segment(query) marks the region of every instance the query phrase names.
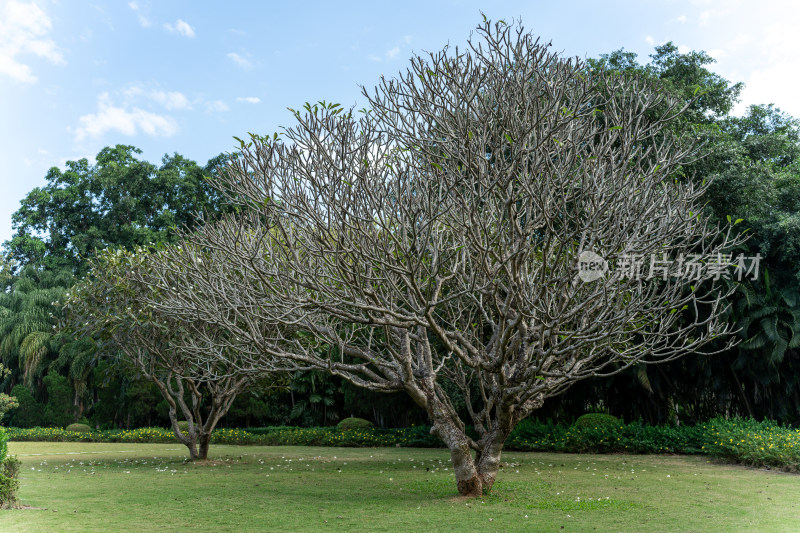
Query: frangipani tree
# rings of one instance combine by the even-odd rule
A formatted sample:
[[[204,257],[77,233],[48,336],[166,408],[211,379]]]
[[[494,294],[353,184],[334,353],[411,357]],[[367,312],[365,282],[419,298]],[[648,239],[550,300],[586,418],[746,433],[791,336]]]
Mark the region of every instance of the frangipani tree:
[[[198,359],[193,351],[182,350],[187,337],[197,333],[193,325],[167,315],[162,315],[147,303],[148,299],[159,298],[159,292],[149,280],[152,258],[161,254],[175,257],[175,251],[167,247],[159,251],[138,248],[132,252],[120,249],[102,251],[90,260],[90,274],[68,292],[64,306],[70,331],[95,339],[99,355],[113,359],[133,373],[154,383],[169,406],[169,417],[177,439],[188,448],[192,459],[206,459],[213,430],[229,409],[238,394],[255,384],[263,374],[255,372],[238,372],[236,353],[225,347],[228,332],[207,326],[203,334],[214,342],[201,349],[215,351],[214,356]],[[180,429],[180,420],[188,421],[188,429]]]
[[[184,237],[178,254],[154,258],[155,284],[163,297],[151,302],[162,314],[226,331],[241,344],[236,364],[243,371],[281,371],[292,364],[322,369],[374,391],[404,391],[429,414],[433,432],[449,447],[460,494],[475,496],[491,489],[497,475],[504,442],[517,423],[579,379],[616,373],[636,363],[667,361],[702,349],[711,339],[728,333],[720,319],[727,295],[708,280],[685,280],[680,258],[693,254],[711,258],[731,244],[731,236],[699,218],[697,202],[704,189],[674,178],[681,165],[698,155],[691,141],[672,137],[667,126],[683,111],[682,103],[668,101],[648,81],[591,70],[580,60],[562,58],[519,27],[484,22],[466,47],[413,58],[408,70],[364,93],[370,105],[361,115],[330,104],[309,105],[294,114],[298,124],[271,138],[253,136],[216,182],[237,211]],[[625,274],[633,258],[676,258],[676,263],[659,278]],[[450,380],[465,397],[470,420],[461,420],[441,382]],[[209,364],[220,354],[202,349],[215,340],[202,334],[184,339]],[[581,277],[578,260],[589,258],[605,269]],[[475,426],[477,441],[464,432],[468,422]],[[191,250],[209,250],[200,263]]]

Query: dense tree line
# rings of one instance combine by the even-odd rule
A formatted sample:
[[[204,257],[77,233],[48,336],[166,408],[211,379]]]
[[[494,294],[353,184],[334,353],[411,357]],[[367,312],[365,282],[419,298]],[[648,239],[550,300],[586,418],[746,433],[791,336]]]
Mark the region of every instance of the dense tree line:
[[[573,387],[568,394],[547,400],[537,417],[569,420],[591,409],[652,423],[700,421],[719,414],[740,414],[794,423],[800,422],[800,216],[800,123],[771,105],[753,106],[741,118],[730,115],[743,85],[730,83],[710,70],[713,60],[703,52],[680,53],[671,42],[658,47],[645,65],[634,54],[620,50],[588,62],[590,68],[619,70],[658,80],[692,106],[672,127],[705,143],[706,157],[681,168],[675,179],[698,180],[716,178],[706,194],[706,214],[716,220],[742,220],[736,227],[751,236],[736,252],[762,257],[758,280],[727,280],[736,288],[727,320],[740,329],[741,344],[717,355],[688,357],[660,366],[638,366],[611,378],[588,380]],[[160,166],[139,160],[137,148],[119,145],[101,150],[92,166],[87,160],[67,162],[65,171],[53,167],[47,175],[47,184],[28,193],[13,217],[14,236],[5,244],[0,274],[0,361],[11,371],[0,378],[0,391],[16,396],[19,405],[3,422],[21,426],[66,424],[81,418],[101,427],[168,425],[168,406],[153,384],[113,363],[90,339],[61,332],[61,300],[72,285],[86,276],[90,257],[109,247],[133,248],[175,241],[175,228],[194,229],[202,213],[210,219],[230,208],[207,181],[227,158],[221,154],[202,166],[179,155],[165,156]],[[425,415],[403,395],[369,392],[317,371],[297,371],[282,390],[252,390],[237,397],[222,425],[326,425],[353,414],[387,427],[427,422]],[[466,414],[467,406],[454,389],[455,407]]]

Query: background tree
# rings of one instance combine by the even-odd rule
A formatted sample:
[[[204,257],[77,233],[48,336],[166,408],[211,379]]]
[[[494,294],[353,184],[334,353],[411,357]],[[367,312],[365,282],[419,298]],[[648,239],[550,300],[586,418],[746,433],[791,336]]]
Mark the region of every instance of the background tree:
[[[197,212],[220,210],[219,197],[208,184],[206,177],[214,174],[226,156],[219,155],[203,167],[177,154],[164,157],[160,167],[136,158],[142,152],[133,146],[118,145],[105,148],[98,153],[95,165],[90,165],[86,159],[67,162],[65,172],[53,166],[46,176],[47,186],[33,189],[21,202],[21,208],[11,216],[15,234],[4,245],[7,257],[13,257],[18,268],[30,264],[51,270],[66,269],[80,277],[86,270],[85,258],[112,245],[128,249],[152,243],[170,242],[173,228],[194,225]]]
[[[705,255],[711,258],[736,241],[699,217],[697,203],[706,188],[674,179],[673,172],[695,156],[694,149],[667,129],[685,106],[659,95],[657,87],[640,78],[588,70],[580,60],[564,60],[519,28],[486,22],[468,47],[414,58],[408,71],[368,92],[369,111],[358,119],[335,104],[308,105],[282,139],[253,136],[216,182],[240,211],[185,235],[178,254],[154,258],[159,299],[150,302],[161,312],[194,324],[207,324],[243,341],[239,355],[253,370],[282,371],[290,364],[310,365],[377,392],[404,391],[426,411],[435,433],[450,449],[459,492],[475,496],[493,487],[504,442],[516,424],[577,381],[600,375],[611,375],[640,362],[663,362],[696,351],[728,330],[720,320],[727,293],[699,280],[687,291],[679,272],[651,281],[616,274],[585,284],[578,279],[577,262],[584,251],[597,251],[619,271],[628,257]],[[458,389],[479,439],[469,438],[445,382]],[[200,348],[216,343],[202,332],[187,339]],[[211,250],[198,262],[194,250]],[[204,361],[212,362],[220,355],[208,352]]]
[[[11,410],[19,406],[19,404],[15,397],[0,393],[0,422],[2,422],[5,415],[7,413]],[[0,363],[0,378],[4,378],[10,371],[7,369]]]
[[[47,391],[43,379],[48,372],[61,374],[69,380],[73,391],[74,418],[78,420],[99,396],[93,388],[95,358],[92,344],[82,339],[74,339],[54,329],[62,312],[56,303],[68,288],[88,270],[86,260],[96,251],[112,245],[130,249],[138,245],[174,239],[172,231],[177,226],[193,226],[198,212],[220,210],[219,196],[207,183],[207,176],[213,175],[226,156],[221,155],[211,160],[203,167],[177,154],[165,156],[160,167],[138,159],[139,150],[131,146],[118,145],[101,150],[94,165],[85,160],[67,162],[65,171],[53,167],[48,173],[46,186],[32,190],[22,201],[20,209],[11,217],[15,232],[11,240],[5,243],[0,275],[4,290],[0,297],[0,359],[13,371],[8,377],[0,380],[0,388],[9,391],[22,380],[38,400],[47,402]]]
[[[178,440],[188,447],[192,459],[206,459],[212,432],[238,395],[259,377],[257,373],[239,371],[235,351],[224,347],[228,337],[215,331],[206,331],[207,335],[217,341],[212,349],[218,351],[220,356],[213,364],[199,363],[180,347],[187,344],[183,337],[196,334],[183,323],[162,315],[145,303],[147,298],[160,298],[148,283],[150,255],[146,249],[140,248],[132,252],[121,250],[106,250],[90,261],[91,273],[71,290],[66,301],[67,319],[74,331],[91,337],[99,343],[99,353],[114,359],[156,386],[169,407],[169,419]],[[179,423],[182,419],[188,422],[188,429],[181,429]],[[170,253],[169,248],[157,255]]]

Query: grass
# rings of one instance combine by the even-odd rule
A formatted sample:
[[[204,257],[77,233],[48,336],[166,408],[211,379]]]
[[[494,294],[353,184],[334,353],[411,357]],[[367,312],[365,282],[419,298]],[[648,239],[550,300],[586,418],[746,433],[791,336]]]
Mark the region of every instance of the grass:
[[[704,457],[686,456],[587,455],[509,452],[492,495],[476,500],[458,499],[447,453],[436,449],[391,448],[245,447],[219,445],[212,447],[212,460],[205,464],[184,463],[185,446],[166,444],[10,442],[9,451],[23,461],[20,499],[27,509],[0,512],[0,530],[5,532],[180,531],[560,531],[679,531],[796,531],[800,518],[800,475],[711,463]]]

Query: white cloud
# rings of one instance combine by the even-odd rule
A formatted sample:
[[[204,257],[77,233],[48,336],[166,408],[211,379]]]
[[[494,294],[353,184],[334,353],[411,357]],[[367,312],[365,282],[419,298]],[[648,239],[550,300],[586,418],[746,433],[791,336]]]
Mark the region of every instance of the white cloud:
[[[720,10],[709,9],[702,11],[699,15],[699,26],[707,26],[713,19],[717,19],[724,15],[728,14],[728,10]]]
[[[141,84],[134,84],[120,92],[125,97],[126,103],[131,104],[133,100],[144,97],[157,103],[168,110],[188,110],[192,108],[190,101],[185,95],[177,91],[166,91],[159,89],[146,90]]]
[[[162,105],[166,110],[180,110],[191,109],[191,106],[186,96],[179,92],[151,91],[148,96],[155,101]]]
[[[225,102],[221,100],[212,101],[206,102],[206,107],[208,111],[213,112],[225,112],[229,110],[229,106]]]
[[[684,25],[687,21],[687,19],[686,15],[679,15],[675,20],[680,23]]]
[[[233,63],[242,68],[246,69],[250,69],[253,65],[249,60],[235,52],[227,53],[227,56]]]
[[[19,61],[18,56],[28,54],[43,58],[54,64],[66,64],[61,52],[52,40],[45,38],[52,28],[52,22],[46,13],[34,3],[26,3],[10,0],[3,5],[0,11],[0,76],[4,75],[22,83],[32,83],[38,80],[30,66]]]
[[[236,98],[237,102],[244,102],[252,104],[256,104],[260,102],[260,98],[252,96],[248,97],[240,97]]]
[[[689,46],[685,45],[679,45],[678,48],[678,52],[681,54],[688,54],[691,50],[691,48]]]
[[[655,41],[653,37],[648,35],[648,36],[645,37],[645,41],[648,45],[653,46],[655,43]]]
[[[164,24],[165,29],[173,33],[177,33],[186,37],[190,38],[195,36],[195,33],[192,27],[186,22],[178,18],[174,25],[168,23]]]
[[[723,50],[718,48],[716,49],[712,49],[707,52],[709,56],[718,61],[727,57],[728,57],[728,54]]]
[[[113,104],[108,93],[102,93],[98,99],[98,112],[79,117],[80,126],[75,130],[75,141],[81,141],[88,137],[98,138],[110,131],[116,131],[127,136],[133,136],[141,131],[147,135],[159,137],[169,137],[175,135],[179,129],[177,124],[173,118],[169,116],[160,115],[143,110],[137,107],[118,107]]]
[[[145,28],[150,27],[152,23],[142,12],[141,6],[135,1],[131,1],[128,5],[137,15],[140,25]]]
[[[800,12],[787,12],[783,18],[776,17],[762,27],[763,35],[759,36],[737,53],[730,55],[739,63],[744,51],[746,56],[753,56],[752,51],[758,52],[754,57],[749,57],[752,67],[745,78],[745,88],[742,94],[742,103],[736,111],[743,112],[746,105],[774,103],[784,111],[796,117],[800,115],[800,102],[797,97],[797,88],[800,84],[800,69],[798,69],[795,51],[800,49],[800,34],[797,30],[800,20]]]
[[[366,57],[372,61],[379,62],[385,61],[389,61],[395,59],[399,56],[401,52],[401,47],[398,45],[396,45],[391,48],[381,55],[374,54],[370,54]],[[411,35],[406,35],[400,40],[407,45],[411,43],[412,37]]]

